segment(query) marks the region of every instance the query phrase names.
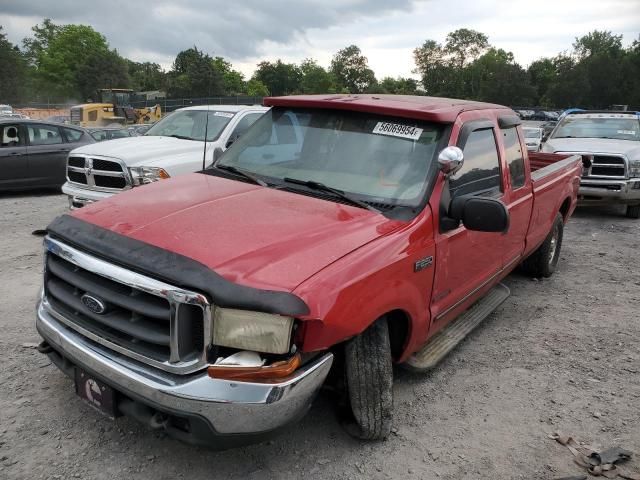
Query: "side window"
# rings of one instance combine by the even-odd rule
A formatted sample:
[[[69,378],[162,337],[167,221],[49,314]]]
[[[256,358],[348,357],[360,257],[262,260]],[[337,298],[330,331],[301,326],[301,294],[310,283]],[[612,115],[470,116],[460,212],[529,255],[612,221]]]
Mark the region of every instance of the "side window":
[[[525,173],[524,160],[518,133],[516,128],[509,128],[502,131],[504,146],[505,146],[506,160],[508,165],[511,181],[511,185],[514,190],[525,185]]]
[[[249,113],[242,118],[238,123],[234,129],[233,133],[232,133],[230,138],[236,138],[240,136],[245,133],[248,128],[254,124],[263,114],[261,113]]]
[[[98,112],[95,110],[88,112],[88,121],[94,122],[97,121]]]
[[[74,129],[68,128],[63,128],[63,130],[68,142],[78,142],[82,138],[83,132]]]
[[[0,148],[7,148],[16,147],[22,144],[20,137],[18,125],[2,125],[0,128]]]
[[[464,155],[463,167],[449,180],[450,192],[452,197],[461,195],[470,194],[492,193],[500,190],[501,182],[499,160],[493,129],[489,128],[472,132],[469,136],[463,149]]]
[[[44,145],[59,144],[63,142],[59,129],[55,127],[43,125],[29,125],[27,126],[30,144],[31,146]]]

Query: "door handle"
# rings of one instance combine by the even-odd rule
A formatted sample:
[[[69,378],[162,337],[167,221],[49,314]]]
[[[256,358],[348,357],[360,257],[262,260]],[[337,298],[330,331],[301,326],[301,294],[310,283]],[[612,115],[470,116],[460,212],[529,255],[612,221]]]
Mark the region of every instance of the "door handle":
[[[18,156],[22,154],[18,152],[12,152],[8,154],[10,155],[8,156]]]

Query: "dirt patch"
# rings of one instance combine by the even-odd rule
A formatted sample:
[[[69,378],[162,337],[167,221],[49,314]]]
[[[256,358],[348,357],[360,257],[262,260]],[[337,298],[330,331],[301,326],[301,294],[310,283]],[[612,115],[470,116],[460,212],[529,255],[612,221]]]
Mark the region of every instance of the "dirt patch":
[[[580,473],[566,449],[545,437],[557,428],[598,446],[619,445],[640,455],[640,287],[640,221],[626,219],[618,209],[579,210],[567,227],[559,267],[553,278],[539,282],[515,273],[506,280],[513,295],[430,374],[413,374],[396,368],[394,433],[386,442],[368,443],[352,439],[341,430],[328,394],[323,393],[303,421],[291,431],[267,443],[224,452],[194,448],[149,431],[124,417],[112,423],[75,398],[72,383],[32,347],[40,340],[34,326],[34,305],[41,281],[41,239],[30,232],[45,227],[54,216],[67,210],[64,195],[0,195],[0,328],[0,357],[3,363],[0,373],[0,478],[22,479],[117,478],[146,479],[280,478],[357,479],[549,479]]]

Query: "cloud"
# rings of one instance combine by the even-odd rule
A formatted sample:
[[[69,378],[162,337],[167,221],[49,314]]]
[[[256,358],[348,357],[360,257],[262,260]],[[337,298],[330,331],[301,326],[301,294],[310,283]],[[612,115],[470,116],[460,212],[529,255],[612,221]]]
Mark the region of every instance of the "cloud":
[[[336,50],[351,44],[359,45],[377,76],[410,76],[413,65],[412,50],[428,39],[444,42],[447,33],[463,27],[475,29],[487,34],[492,45],[514,52],[515,60],[524,65],[542,56],[553,56],[564,50],[569,50],[575,38],[595,29],[608,30],[624,35],[627,46],[640,32],[640,10],[634,0],[604,0],[587,2],[583,0],[424,0],[246,0],[239,2],[216,0],[113,0],[108,2],[67,0],[30,0],[26,1],[0,0],[0,19],[11,41],[17,43],[30,34],[30,27],[48,17],[57,23],[87,23],[106,36],[110,44],[126,57],[139,61],[153,61],[168,68],[178,52],[195,45],[209,54],[224,56],[248,76],[259,61],[280,59],[297,62],[311,56],[327,67]]]

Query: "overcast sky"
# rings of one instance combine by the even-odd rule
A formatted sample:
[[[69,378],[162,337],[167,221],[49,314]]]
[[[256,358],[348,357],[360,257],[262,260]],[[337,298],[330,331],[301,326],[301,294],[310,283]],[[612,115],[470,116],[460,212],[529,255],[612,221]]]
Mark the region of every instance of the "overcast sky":
[[[412,50],[429,38],[443,43],[448,32],[464,27],[478,30],[488,35],[491,45],[514,52],[516,61],[525,66],[540,56],[552,56],[571,47],[574,38],[595,29],[607,30],[624,35],[624,44],[629,45],[640,33],[640,0],[281,0],[245,0],[234,2],[227,0],[0,0],[0,21],[10,41],[17,43],[30,34],[30,27],[48,17],[56,23],[86,23],[105,35],[110,45],[131,60],[156,62],[168,69],[179,51],[195,45],[213,56],[220,55],[231,61],[236,68],[250,77],[258,61],[280,59],[295,63],[307,57],[313,57],[326,67],[337,50],[351,44],[359,45],[379,79],[385,76],[409,76],[413,67]]]

